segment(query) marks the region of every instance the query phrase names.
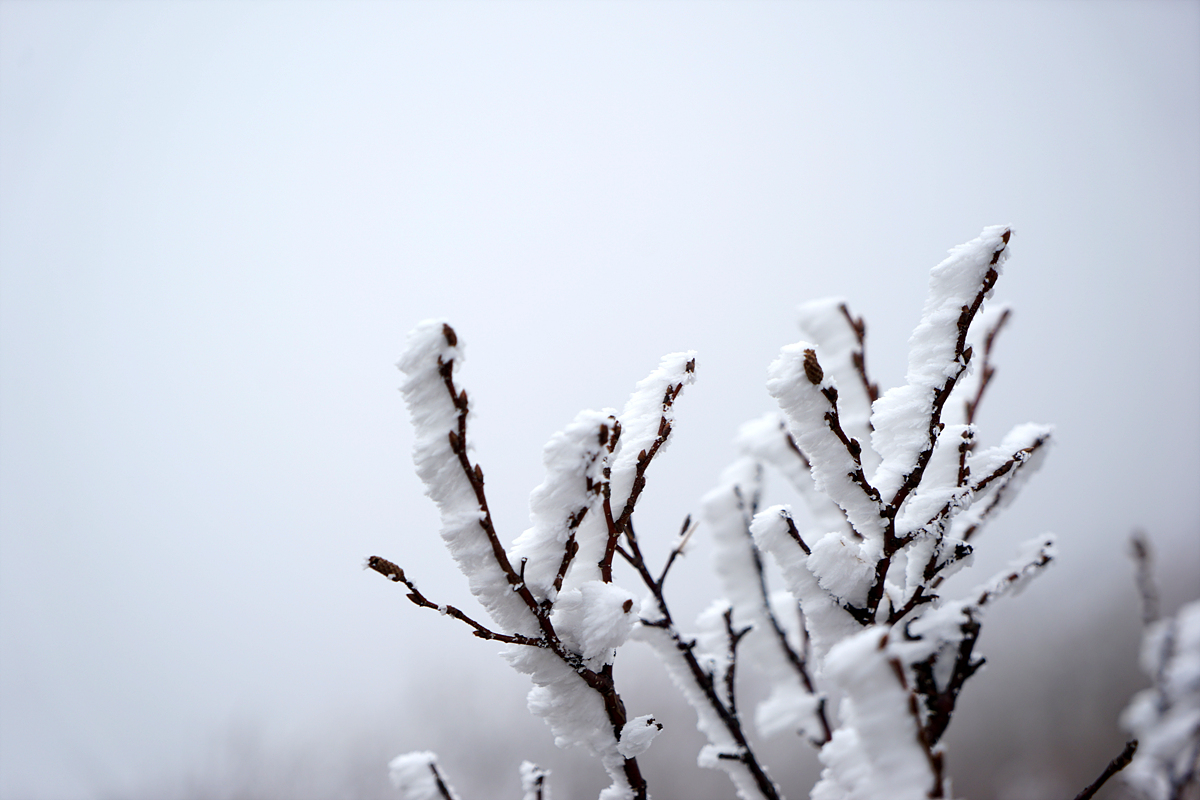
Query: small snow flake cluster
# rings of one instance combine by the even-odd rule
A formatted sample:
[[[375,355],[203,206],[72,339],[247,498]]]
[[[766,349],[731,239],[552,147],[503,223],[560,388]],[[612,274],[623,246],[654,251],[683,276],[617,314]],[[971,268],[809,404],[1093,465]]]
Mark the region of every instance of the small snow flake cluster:
[[[969,563],[980,529],[1009,502],[1046,454],[1051,427],[1021,424],[993,447],[981,447],[973,417],[994,371],[988,360],[993,340],[1010,313],[1005,307],[984,308],[1007,261],[1010,229],[992,226],[933,269],[922,316],[910,340],[906,383],[881,394],[865,369],[865,324],[839,299],[808,303],[799,312],[805,340],[785,347],[767,371],[767,389],[780,409],[743,425],[736,436],[741,455],[700,502],[699,527],[713,539],[720,595],[686,635],[672,615],[663,584],[697,526],[688,517],[664,566],[653,570],[643,557],[632,519],[653,461],[668,445],[676,420],[676,399],[695,378],[694,353],[671,354],[636,388],[623,410],[583,411],[544,447],[545,480],[531,492],[531,527],[506,546],[490,520],[481,467],[472,461],[466,433],[471,403],[455,381],[463,355],[457,333],[443,321],[424,322],[413,331],[399,366],[407,377],[402,389],[416,429],[417,472],[441,512],[443,539],[491,619],[491,628],[449,606],[428,600],[395,564],[373,556],[368,565],[409,588],[409,599],[466,623],[476,636],[505,643],[504,658],[532,681],[528,708],[547,722],[559,746],[582,746],[596,757],[611,779],[600,800],[641,800],[650,794],[637,762],[664,728],[651,714],[630,718],[612,675],[616,655],[629,640],[649,644],[693,709],[708,742],[698,755],[699,766],[726,771],[739,797],[778,800],[784,796],[757,756],[737,705],[738,663],[750,663],[767,690],[753,717],[759,736],[791,732],[818,749],[824,773],[810,795],[815,800],[951,797],[941,741],[964,685],[983,663],[975,648],[985,610],[995,600],[1021,589],[1054,558],[1053,537],[1041,536],[1007,569],[955,601],[940,596],[944,580]],[[413,753],[392,762],[393,779],[406,800],[452,796],[429,753]],[[776,472],[793,485],[808,508],[762,504],[763,478]],[[526,800],[545,797],[545,771],[527,762],[521,769]],[[1130,727],[1148,730],[1160,725],[1152,697],[1129,712]],[[785,589],[770,590],[768,562],[775,563]],[[614,564],[634,580],[635,591],[616,583]]]

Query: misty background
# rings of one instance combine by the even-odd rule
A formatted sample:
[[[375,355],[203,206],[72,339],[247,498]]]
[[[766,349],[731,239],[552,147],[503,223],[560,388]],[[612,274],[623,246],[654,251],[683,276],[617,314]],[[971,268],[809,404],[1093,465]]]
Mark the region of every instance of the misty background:
[[[374,553],[400,563],[431,599],[477,609],[437,538],[438,519],[410,465],[411,436],[394,366],[408,330],[425,317],[448,317],[468,348],[461,381],[472,397],[475,456],[486,471],[493,518],[509,540],[527,527],[527,494],[541,479],[541,445],[582,408],[617,407],[667,351],[698,350],[698,381],[680,400],[673,443],[650,471],[637,529],[655,561],[733,456],[736,425],[774,407],[764,388],[766,366],[797,334],[795,306],[837,294],[868,321],[868,367],[885,390],[903,379],[907,337],[919,318],[929,268],[988,224],[1013,225],[1012,254],[995,296],[1016,308],[994,354],[998,370],[979,417],[985,446],[1022,421],[1057,423],[1057,442],[1043,469],[980,541],[969,586],[1015,557],[1020,542],[1050,530],[1060,537],[1058,565],[987,617],[980,646],[990,663],[967,687],[949,734],[948,764],[959,794],[1020,800],[1075,795],[1122,746],[1116,716],[1136,687],[1139,616],[1126,539],[1139,526],[1157,543],[1167,611],[1200,592],[1200,4],[1193,2],[163,2],[0,2],[0,797],[11,800],[388,797],[386,760],[406,750],[433,749],[466,797],[516,797],[522,757],[551,768],[557,798],[591,798],[606,782],[598,765],[554,748],[547,728],[523,711],[527,683],[462,626],[408,604],[399,588],[360,567]],[[636,644],[616,664],[631,714],[656,713],[669,727],[641,761],[660,797],[731,797],[723,775],[696,771],[694,718]],[[704,531],[667,586],[684,627],[712,596]],[[806,795],[817,763],[808,747],[787,738],[769,744],[767,760],[791,797]]]

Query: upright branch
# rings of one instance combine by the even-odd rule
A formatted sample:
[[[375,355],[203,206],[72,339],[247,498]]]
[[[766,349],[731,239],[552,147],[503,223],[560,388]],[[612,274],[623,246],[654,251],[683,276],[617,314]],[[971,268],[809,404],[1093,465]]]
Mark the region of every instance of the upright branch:
[[[851,354],[851,360],[857,372],[869,401],[872,403],[879,398],[879,389],[878,384],[870,380],[867,373],[865,358],[865,344],[866,326],[862,317],[854,317],[845,303],[840,303],[838,308],[853,331],[857,342],[857,347]]]
[[[619,590],[595,591],[584,582],[574,588],[570,603],[560,609],[560,594],[572,569],[577,543],[573,537],[588,518],[620,428],[608,413],[585,412],[547,447],[548,480],[533,493],[535,527],[517,542],[521,568],[516,570],[495,529],[487,503],[482,468],[470,462],[466,429],[470,408],[467,394],[455,385],[454,374],[460,352],[457,333],[448,325],[431,321],[414,330],[400,368],[409,376],[402,388],[418,433],[414,454],[417,470],[442,513],[444,540],[500,632],[486,627],[450,606],[439,606],[426,599],[396,565],[376,556],[368,565],[407,587],[409,599],[421,606],[435,608],[469,625],[476,636],[521,646],[510,657],[514,667],[535,676],[532,697],[559,739],[587,745],[599,758],[614,781],[615,797],[643,800],[648,794],[632,745],[621,742],[629,719],[613,679],[611,652],[625,640],[634,622],[632,599]],[[604,609],[606,624],[598,627],[578,612],[584,602]],[[596,718],[592,723],[580,718],[579,708],[588,708]],[[555,507],[561,500],[569,504],[564,519]],[[539,598],[526,578],[536,578]],[[636,739],[649,743],[640,730]]]
[[[995,373],[995,369],[991,361],[992,351],[996,338],[1010,317],[1010,309],[1006,307],[1001,307],[992,319],[988,320],[983,341],[983,352],[979,372],[979,377],[973,395],[964,400],[964,415],[967,423],[972,425],[975,421],[975,416],[984,394]]]
[[[693,352],[667,355],[656,371],[639,383],[621,416],[629,432],[610,472],[605,476],[612,478],[604,490],[604,513],[608,528],[608,537],[600,564],[601,580],[611,583],[613,558],[621,537],[632,538],[632,516],[646,484],[646,472],[652,461],[667,444],[673,428],[675,403],[685,385],[695,380],[695,358]]]

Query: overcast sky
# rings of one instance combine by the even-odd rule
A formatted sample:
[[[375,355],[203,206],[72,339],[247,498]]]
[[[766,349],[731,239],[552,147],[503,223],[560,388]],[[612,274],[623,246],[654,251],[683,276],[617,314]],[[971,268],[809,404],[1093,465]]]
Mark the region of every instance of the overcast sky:
[[[79,3],[0,1],[0,795],[7,800],[88,800],[188,770],[204,747],[241,725],[281,739],[413,694],[417,678],[491,652],[360,567],[370,553],[401,562],[438,601],[465,604],[470,596],[437,543],[437,519],[410,466],[411,437],[394,366],[409,328],[428,316],[452,319],[470,354],[461,375],[478,413],[472,433],[498,523],[511,538],[524,528],[543,443],[581,408],[617,406],[667,351],[699,350],[698,380],[680,403],[675,442],[652,473],[639,530],[661,549],[730,459],[737,423],[770,409],[764,370],[781,346],[796,340],[795,305],[836,293],[868,320],[868,362],[885,388],[900,380],[930,267],[989,224],[1013,225],[1012,255],[996,295],[1016,309],[996,355],[1000,369],[980,421],[989,444],[1020,421],[1056,422],[1059,441],[1044,469],[980,547],[980,570],[1014,556],[1018,542],[1049,530],[1060,535],[1062,558],[1022,617],[996,623],[1049,642],[1111,601],[1133,602],[1123,540],[1136,525],[1153,534],[1176,586],[1200,576],[1200,4],[1193,2],[711,2]],[[702,596],[706,565],[699,551],[681,593]]]

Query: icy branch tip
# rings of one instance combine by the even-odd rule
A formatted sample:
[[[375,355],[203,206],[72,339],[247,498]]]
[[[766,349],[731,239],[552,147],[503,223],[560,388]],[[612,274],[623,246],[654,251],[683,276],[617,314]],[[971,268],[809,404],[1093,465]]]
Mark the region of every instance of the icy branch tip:
[[[396,365],[402,372],[411,375],[438,363],[454,360],[461,361],[462,353],[458,337],[454,329],[443,319],[429,319],[421,322],[408,333],[403,354]]]

